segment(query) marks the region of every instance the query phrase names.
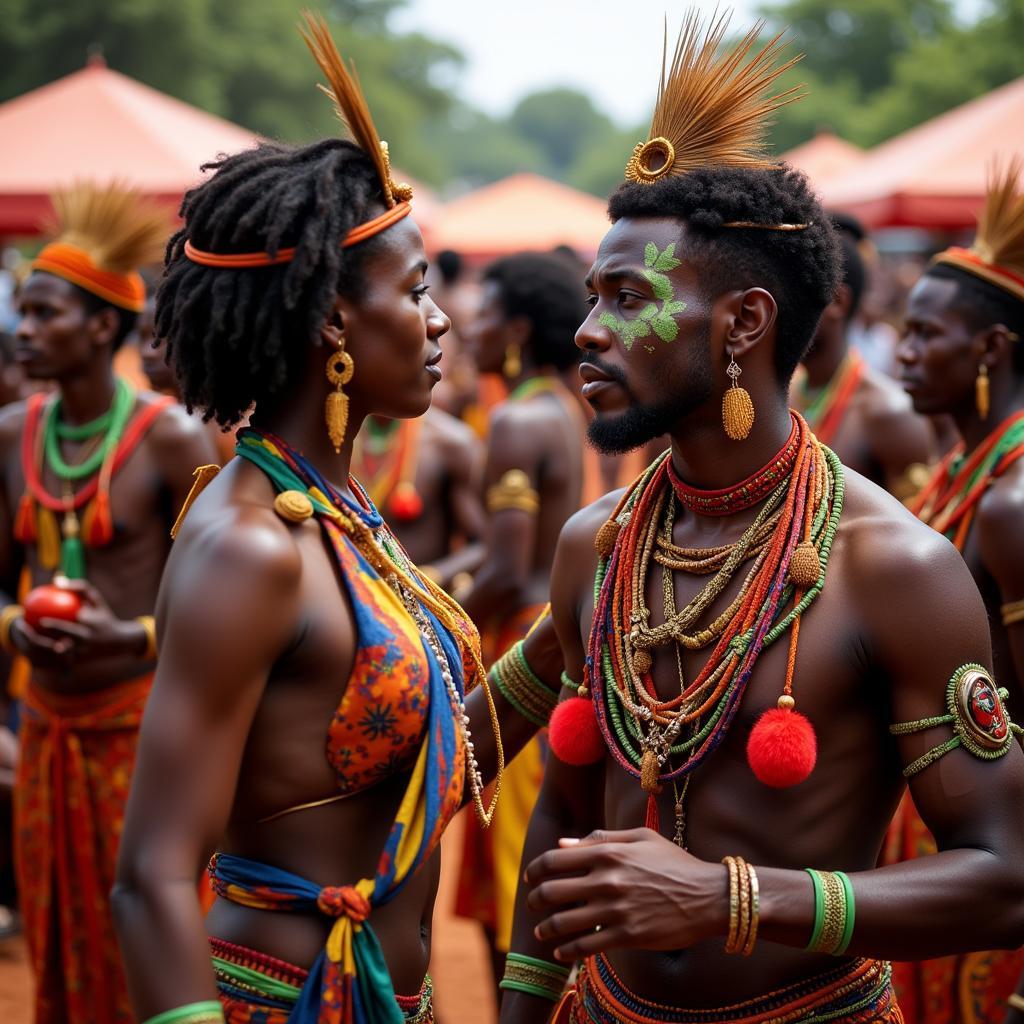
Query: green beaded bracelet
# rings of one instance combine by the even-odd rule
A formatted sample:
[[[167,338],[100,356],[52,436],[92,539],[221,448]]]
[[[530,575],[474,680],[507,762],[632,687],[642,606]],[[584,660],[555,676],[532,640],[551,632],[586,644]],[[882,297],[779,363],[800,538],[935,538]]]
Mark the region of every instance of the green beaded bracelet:
[[[558,964],[521,954],[511,952],[507,954],[504,975],[498,987],[503,990],[521,992],[556,1002],[560,999],[570,970]]]
[[[807,867],[806,871],[811,878],[813,884],[815,907],[815,918],[811,938],[806,948],[808,952],[816,950],[824,924],[824,917],[825,903],[823,882],[820,875],[816,870]]]
[[[223,1024],[224,1020],[223,1008],[218,1000],[208,1000],[184,1005],[161,1013],[146,1020],[142,1024]]]
[[[855,903],[852,885],[847,875],[843,872],[836,872],[843,886],[846,896],[846,915],[842,939],[838,948],[834,951],[833,955],[840,956],[845,954],[852,938],[855,920]]]

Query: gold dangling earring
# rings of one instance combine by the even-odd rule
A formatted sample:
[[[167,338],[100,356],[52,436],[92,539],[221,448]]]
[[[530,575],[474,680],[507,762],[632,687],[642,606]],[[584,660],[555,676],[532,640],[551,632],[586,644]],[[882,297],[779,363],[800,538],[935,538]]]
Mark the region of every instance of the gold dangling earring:
[[[506,379],[513,380],[519,376],[522,370],[521,353],[520,346],[516,344],[510,344],[506,348],[502,371]]]
[[[730,363],[726,371],[732,383],[723,396],[722,409],[723,426],[728,437],[737,441],[745,439],[749,434],[754,423],[755,415],[754,408],[749,393],[737,383],[742,371],[731,352]]]
[[[347,428],[349,399],[342,389],[352,378],[354,371],[354,360],[344,349],[344,337],[342,333],[339,349],[331,353],[327,362],[326,371],[327,380],[337,389],[328,394],[325,405],[325,417],[328,433],[337,454],[340,449],[344,441]]]
[[[987,420],[990,408],[989,376],[986,364],[980,363],[975,383],[975,395],[976,407],[979,417],[983,421]]]

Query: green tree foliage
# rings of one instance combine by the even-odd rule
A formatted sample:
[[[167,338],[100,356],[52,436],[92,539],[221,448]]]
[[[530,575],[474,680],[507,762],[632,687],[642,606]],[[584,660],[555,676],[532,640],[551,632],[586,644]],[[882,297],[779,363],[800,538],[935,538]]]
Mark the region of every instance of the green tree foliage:
[[[849,0],[839,9],[827,0],[777,0],[762,8],[772,27],[790,27],[794,50],[805,54],[803,61],[781,81],[784,86],[806,83],[808,97],[781,110],[773,138],[779,152],[808,139],[818,127],[827,127],[860,146],[872,146],[1018,77],[1024,69],[1020,57],[1024,43],[1024,0],[992,0],[975,11],[971,23],[958,22],[954,0]]]
[[[330,106],[315,88],[311,60],[296,30],[304,0],[246,0],[237,4],[212,0],[23,0],[0,0],[0,100],[9,98],[83,67],[90,50],[99,49],[111,67],[158,89],[266,135],[301,143],[337,129]],[[462,57],[455,48],[417,34],[398,35],[387,29],[388,16],[407,0],[330,0],[319,5],[331,21],[344,52],[358,54],[358,71],[382,134],[396,143],[403,171],[439,184],[451,169],[439,156],[421,128],[427,120],[446,116],[453,102],[451,92]]]

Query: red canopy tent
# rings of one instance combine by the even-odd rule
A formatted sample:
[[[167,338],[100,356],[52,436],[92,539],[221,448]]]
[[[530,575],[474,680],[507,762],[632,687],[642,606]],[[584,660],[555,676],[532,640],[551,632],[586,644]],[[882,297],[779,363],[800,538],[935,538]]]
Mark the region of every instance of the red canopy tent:
[[[859,217],[869,227],[912,227],[953,230],[973,227],[985,193],[988,171],[993,159],[1006,163],[1010,156],[1024,151],[1024,76],[877,146],[846,174],[823,185],[823,198],[830,207],[845,210]]]
[[[93,58],[87,67],[0,105],[0,137],[3,141],[4,158],[0,165],[0,235],[35,234],[50,208],[48,197],[54,190],[82,179],[104,183],[121,179],[177,210],[183,191],[200,180],[200,165],[219,154],[252,147],[258,137],[253,133],[166,95],[108,68],[102,58]]]
[[[821,189],[828,182],[839,177],[850,170],[864,159],[866,151],[828,131],[820,131],[810,140],[782,154],[780,158],[791,166],[805,173],[817,189]]]
[[[425,232],[428,249],[433,252],[451,248],[472,261],[482,261],[523,250],[546,250],[561,244],[569,245],[582,256],[592,257],[609,226],[605,203],[592,195],[532,173],[520,173],[481,188],[449,202],[442,209],[437,222]]]

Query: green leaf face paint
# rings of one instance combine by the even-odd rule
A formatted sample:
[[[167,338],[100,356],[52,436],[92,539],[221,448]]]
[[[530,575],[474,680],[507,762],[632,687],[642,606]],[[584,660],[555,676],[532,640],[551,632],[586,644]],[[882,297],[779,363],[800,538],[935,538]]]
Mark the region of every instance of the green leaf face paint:
[[[673,317],[688,308],[685,301],[675,300],[675,292],[671,280],[663,271],[669,271],[681,265],[681,261],[674,256],[675,242],[669,245],[661,252],[653,241],[645,245],[644,256],[645,268],[644,273],[658,302],[649,303],[634,320],[625,320],[607,312],[600,314],[599,322],[619,336],[628,352],[637,340],[648,337],[653,333],[664,342],[672,342],[678,335],[679,327]],[[653,351],[653,347],[645,345],[646,350]]]

